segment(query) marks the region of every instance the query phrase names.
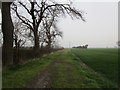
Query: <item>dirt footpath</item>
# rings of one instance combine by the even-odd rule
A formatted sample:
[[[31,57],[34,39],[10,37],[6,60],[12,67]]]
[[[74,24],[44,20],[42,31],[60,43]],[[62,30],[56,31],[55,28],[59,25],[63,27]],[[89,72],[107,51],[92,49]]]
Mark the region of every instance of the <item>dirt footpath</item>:
[[[111,82],[105,78],[100,75],[99,73],[95,72],[95,71],[80,60],[80,58],[78,58],[74,55],[68,50],[65,50],[58,53],[57,54],[53,59],[49,59],[52,61],[44,71],[39,73],[35,79],[28,84],[27,88],[62,88],[60,87],[65,88],[100,88],[109,87],[113,87],[113,86],[112,82]]]
[[[52,71],[54,71],[52,67],[48,67],[47,69],[40,73],[38,75],[27,87],[28,88],[49,88],[50,86],[49,87],[50,83],[52,83],[52,78],[51,80],[50,76],[52,73]],[[50,66],[54,65],[55,64],[51,63]]]
[[[44,72],[39,73],[37,77],[30,83],[29,84],[27,87],[28,88],[51,88],[51,85],[54,80],[52,79],[54,79],[53,76],[55,75],[51,75],[55,73],[53,72],[59,72],[56,70],[57,69],[53,67],[58,66],[72,66],[68,63],[64,62],[64,60],[58,59],[60,55],[61,56],[62,56],[61,52],[58,57],[57,56],[55,60],[53,60],[53,62],[47,67],[48,68],[43,71]]]

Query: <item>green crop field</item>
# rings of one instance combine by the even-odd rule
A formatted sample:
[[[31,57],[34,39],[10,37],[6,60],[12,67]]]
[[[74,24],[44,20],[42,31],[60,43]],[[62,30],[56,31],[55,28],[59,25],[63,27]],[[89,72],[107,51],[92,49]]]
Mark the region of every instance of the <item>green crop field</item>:
[[[72,49],[72,51],[75,55],[76,56],[83,62],[94,70],[99,73],[104,77],[110,80],[115,83],[119,82],[118,81],[118,49],[111,49],[113,48],[109,49],[106,48],[102,49],[104,48],[99,49],[101,48],[97,49],[92,49],[93,48],[89,49]]]

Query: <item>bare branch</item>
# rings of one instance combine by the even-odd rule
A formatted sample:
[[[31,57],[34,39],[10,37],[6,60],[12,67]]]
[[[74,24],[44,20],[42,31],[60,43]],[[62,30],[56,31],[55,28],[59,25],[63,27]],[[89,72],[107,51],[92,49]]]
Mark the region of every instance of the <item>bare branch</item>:
[[[14,8],[11,9],[14,10],[18,18],[25,24],[29,26],[32,31],[33,29],[32,27],[28,22],[32,23],[30,21],[26,19],[27,21],[27,22],[24,20],[25,18],[24,16],[21,16],[18,14],[17,7],[14,3]],[[23,18],[24,18],[24,19],[23,19]]]
[[[21,5],[26,9],[24,10],[28,10],[27,11],[31,16],[31,13],[27,7],[21,2],[19,0],[20,5]]]

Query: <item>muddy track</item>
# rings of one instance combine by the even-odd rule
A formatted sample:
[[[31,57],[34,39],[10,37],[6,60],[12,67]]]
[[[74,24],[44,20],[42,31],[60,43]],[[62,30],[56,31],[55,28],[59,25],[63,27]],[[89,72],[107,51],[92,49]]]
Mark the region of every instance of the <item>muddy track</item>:
[[[51,67],[54,63],[53,61],[49,66],[50,67],[46,67],[48,68],[46,69],[42,72],[38,74],[36,78],[32,81],[31,82],[27,87],[28,88],[50,88],[50,84],[52,83],[52,78],[50,78],[50,75],[53,73],[51,72],[55,70]]]
[[[27,85],[27,88],[49,88],[52,86],[50,86],[53,81],[53,78],[51,78],[51,75],[56,71],[54,67],[53,69],[54,64],[55,66],[58,60],[56,59],[54,60],[53,61],[43,72],[42,72],[38,74],[36,78],[32,81],[30,81],[32,82]],[[61,54],[60,52],[59,57]],[[52,54],[52,53],[51,52],[51,54]]]
[[[48,69],[46,69],[42,72],[38,74],[36,78],[30,83],[29,84],[27,87],[28,88],[51,88],[51,84],[52,84],[54,78],[51,78],[51,76],[55,71],[56,73],[56,69],[52,67],[61,65],[66,66],[70,66],[72,65],[64,62],[61,62],[61,60],[54,60],[54,62],[53,62],[49,65],[50,66],[46,68]]]
[[[39,73],[36,78],[27,85],[27,88],[51,88],[53,83],[54,83],[55,79],[56,80],[54,76],[56,75],[53,75],[57,72],[60,72],[54,67],[59,66],[74,67],[74,64],[69,63],[65,62],[64,61],[64,57],[63,59],[58,57],[57,57],[52,61],[54,62],[51,62],[47,68],[42,72]],[[111,81],[105,78],[104,78],[98,73],[90,67],[83,62],[81,62],[83,61],[79,59],[81,58],[79,58],[73,54],[71,54],[72,56],[78,60],[79,60],[79,64],[84,68],[91,72],[93,72],[99,76],[103,78],[101,79],[108,81],[112,83]],[[68,70],[64,71],[69,73],[66,75],[68,75],[67,79],[69,83],[73,81],[74,81],[74,79],[71,73],[72,72],[69,68]],[[63,54],[61,53],[58,55],[60,56]]]
[[[57,69],[53,67],[56,66],[65,66],[69,67],[74,66],[72,64],[64,62],[64,60],[60,60],[57,58],[54,60],[53,61],[44,71],[39,73],[35,79],[30,82],[27,86],[27,88],[51,88],[51,85],[54,80],[54,77],[50,77],[55,75],[53,75],[55,71],[56,73],[57,71],[55,70]],[[59,56],[63,55],[61,54],[61,52]],[[66,71],[69,72],[69,71],[70,70]]]

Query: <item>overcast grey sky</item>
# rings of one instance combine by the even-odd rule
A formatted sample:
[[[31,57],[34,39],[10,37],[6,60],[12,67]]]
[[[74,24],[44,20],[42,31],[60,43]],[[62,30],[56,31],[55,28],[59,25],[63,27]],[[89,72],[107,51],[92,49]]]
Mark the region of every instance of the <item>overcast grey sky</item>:
[[[73,3],[73,4],[76,8],[85,12],[86,14],[83,15],[86,20],[86,22],[84,22],[81,20],[75,20],[77,19],[71,20],[71,18],[70,17],[64,18],[60,18],[58,25],[61,31],[63,31],[63,38],[58,41],[60,41],[59,44],[64,47],[75,46],[87,44],[90,46],[88,47],[107,47],[105,46],[112,47],[117,46],[116,43],[118,40],[118,3],[116,2],[78,2],[79,0]],[[0,16],[1,18],[1,14]]]
[[[86,19],[86,22],[84,22],[81,20],[71,20],[70,17],[66,18],[61,18],[58,25],[61,31],[63,31],[63,39],[61,39],[59,44],[62,46],[67,47],[69,47],[69,43],[71,47],[74,46],[88,44],[90,48],[91,47],[107,47],[105,46],[112,47],[117,46],[116,43],[118,40],[118,3],[116,2],[77,2],[73,5],[78,9],[83,11],[88,14],[84,14],[84,18]]]

